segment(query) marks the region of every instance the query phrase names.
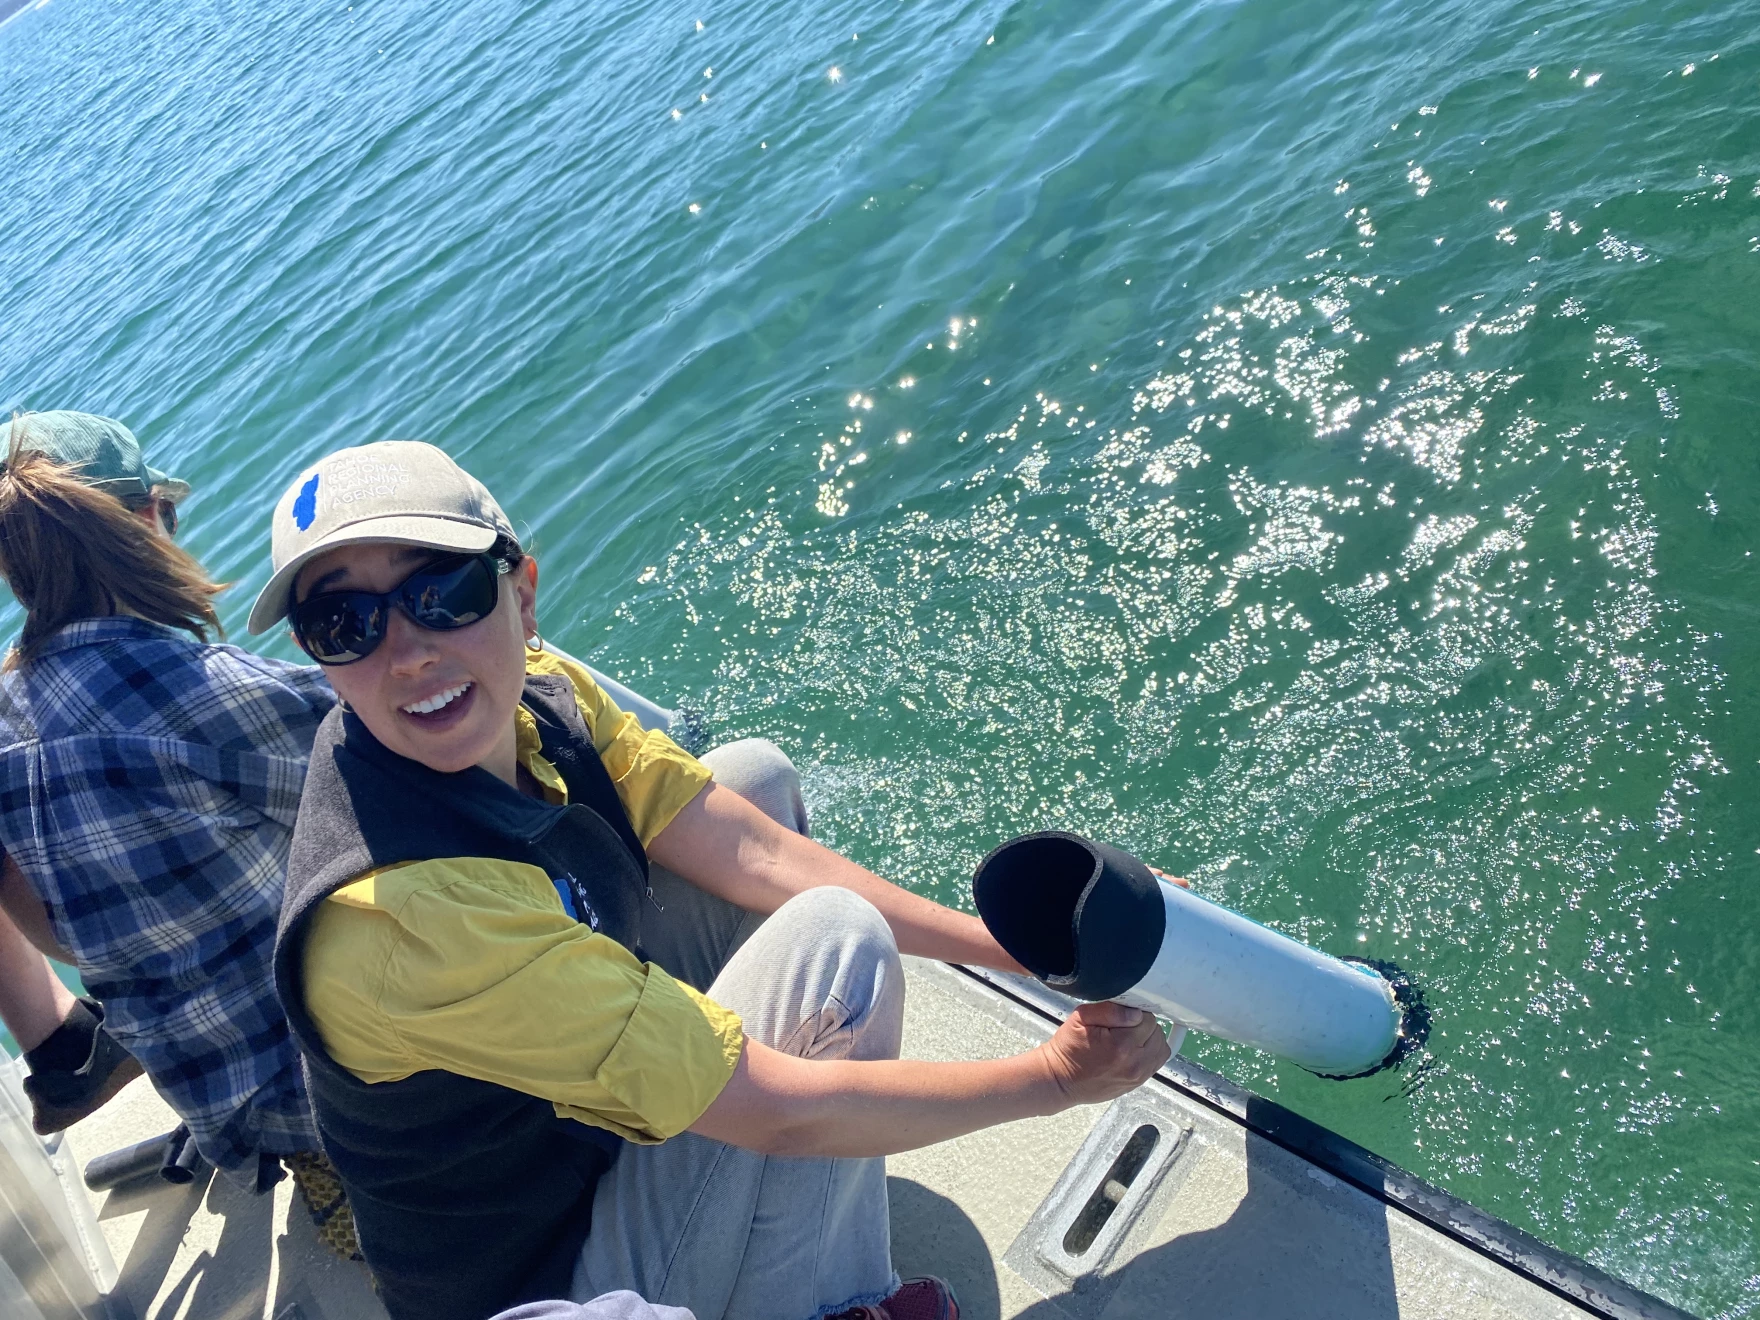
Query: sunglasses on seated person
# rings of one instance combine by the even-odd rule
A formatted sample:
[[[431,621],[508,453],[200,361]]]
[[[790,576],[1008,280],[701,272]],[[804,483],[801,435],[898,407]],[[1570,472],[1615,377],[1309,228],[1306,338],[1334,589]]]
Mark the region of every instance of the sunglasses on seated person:
[[[511,570],[518,556],[492,552],[446,555],[430,560],[387,593],[347,590],[321,593],[294,604],[289,614],[293,635],[306,654],[321,665],[338,666],[354,663],[370,655],[386,637],[392,606],[399,608],[418,626],[439,632],[467,627],[492,613],[499,598],[499,577]]]
[[[175,503],[166,497],[150,495],[143,500],[126,505],[131,511],[140,512],[152,507],[154,511],[154,515],[168,538],[175,538],[179,525],[179,516]]]

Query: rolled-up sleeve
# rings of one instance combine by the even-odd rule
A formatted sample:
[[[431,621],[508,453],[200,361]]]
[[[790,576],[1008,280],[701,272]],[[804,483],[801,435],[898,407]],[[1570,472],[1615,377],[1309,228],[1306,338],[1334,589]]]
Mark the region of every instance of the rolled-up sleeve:
[[[434,1067],[549,1099],[559,1113],[643,1144],[657,1143],[689,1128],[728,1083],[744,1044],[739,1017],[566,915],[542,869],[498,860],[463,858],[418,863],[378,874],[370,900],[331,901],[307,941],[307,1003],[333,1057],[368,1081],[379,1081]]]
[[[628,1115],[623,1124],[663,1140],[689,1128],[726,1083],[737,1063],[743,1038],[737,1017],[650,964],[640,995],[621,1032],[595,1074],[594,1085],[619,1106],[615,1111],[602,1101],[599,1113]],[[681,1074],[701,1081],[695,1086],[679,1085]],[[701,1031],[699,1023],[709,1023],[710,1031]]]

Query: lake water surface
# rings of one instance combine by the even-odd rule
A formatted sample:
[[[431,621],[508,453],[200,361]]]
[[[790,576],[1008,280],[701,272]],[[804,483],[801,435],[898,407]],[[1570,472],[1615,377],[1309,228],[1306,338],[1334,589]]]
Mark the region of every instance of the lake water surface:
[[[820,836],[886,874],[956,903],[976,858],[1014,831],[1060,825],[1107,838],[1191,877],[1198,890],[1332,951],[1395,959],[1426,981],[1437,1019],[1422,1087],[1404,1096],[1397,1076],[1327,1084],[1253,1051],[1195,1040],[1192,1055],[1510,1220],[1707,1317],[1760,1314],[1760,1025],[1753,1002],[1760,961],[1760,569],[1760,8],[1751,2],[1152,3],[1112,0],[587,5],[551,0],[188,3],[52,0],[0,27],[0,407],[100,410],[130,422],[158,463],[193,481],[186,543],[237,586],[224,610],[234,633],[267,569],[267,511],[298,467],[334,446],[396,436],[435,440],[483,478],[537,541],[545,633],[658,698],[703,706],[715,736],[770,735],[803,765]]]

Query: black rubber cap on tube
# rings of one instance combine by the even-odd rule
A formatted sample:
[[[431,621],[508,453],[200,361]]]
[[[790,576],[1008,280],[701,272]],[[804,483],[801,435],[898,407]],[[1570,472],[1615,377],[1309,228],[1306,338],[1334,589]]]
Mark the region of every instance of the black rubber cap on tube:
[[[1137,985],[1150,970],[1162,944],[1167,916],[1157,880],[1144,863],[1127,853],[1068,832],[1046,831],[1021,836],[995,849],[979,864],[973,879],[973,897],[981,919],[1005,951],[1046,984],[1079,999],[1094,1001],[1113,998]]]

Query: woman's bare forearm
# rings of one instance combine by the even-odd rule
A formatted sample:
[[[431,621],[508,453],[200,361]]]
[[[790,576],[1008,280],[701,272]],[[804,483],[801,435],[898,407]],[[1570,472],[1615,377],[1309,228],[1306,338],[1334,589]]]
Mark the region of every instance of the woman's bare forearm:
[[[902,952],[943,961],[973,964],[1011,971],[1023,970],[1001,949],[976,917],[955,911],[896,886],[829,849],[774,822],[732,791],[711,783],[649,844],[649,856],[705,890],[749,910],[768,914],[799,893],[814,887],[834,885],[852,890],[870,901],[887,921]]]
[[[77,965],[74,956],[60,945],[55,938],[44,905],[21,870],[9,855],[0,855],[0,908],[24,938],[45,956],[69,965]]]
[[[1045,1043],[1010,1058],[974,1062],[824,1061],[795,1058],[747,1039],[731,1079],[690,1130],[694,1133],[767,1154],[852,1157],[888,1155],[955,1138],[987,1126],[1057,1112],[1078,1104],[1107,1102],[1145,1082],[1169,1057],[1167,1043],[1153,1016],[1112,1002],[1079,1005]]]
[[[831,884],[852,890],[870,901],[887,921],[902,952],[939,961],[973,964],[1013,971],[1023,970],[1001,950],[980,920],[969,914],[961,913],[891,883],[817,843],[777,827],[783,835],[775,862],[776,890],[788,897],[815,884]],[[790,881],[805,880],[797,889]]]
[[[749,1044],[733,1079],[691,1130],[698,1134],[768,1154],[853,1157],[890,1155],[955,1138],[986,1127],[1052,1112],[1070,1104],[1039,1057],[1032,1052],[999,1060],[932,1063],[913,1061],[807,1061]]]
[[[36,1048],[63,1024],[74,1005],[74,996],[56,976],[43,955],[11,919],[4,903],[0,903],[0,1018],[25,1052]]]

